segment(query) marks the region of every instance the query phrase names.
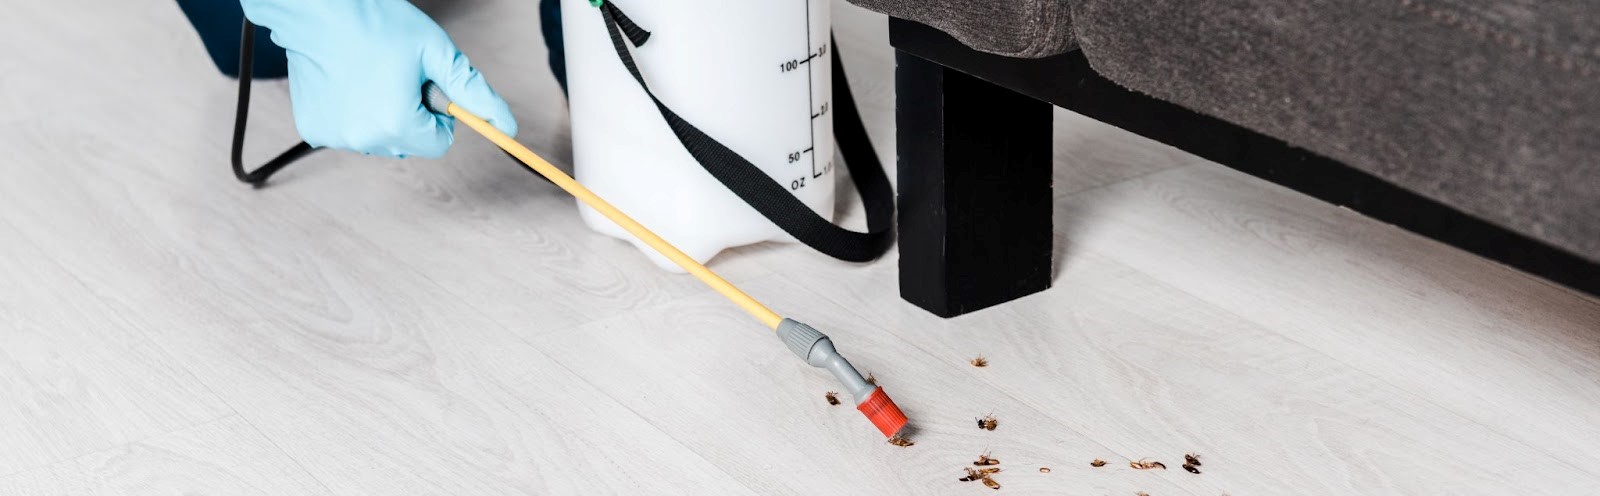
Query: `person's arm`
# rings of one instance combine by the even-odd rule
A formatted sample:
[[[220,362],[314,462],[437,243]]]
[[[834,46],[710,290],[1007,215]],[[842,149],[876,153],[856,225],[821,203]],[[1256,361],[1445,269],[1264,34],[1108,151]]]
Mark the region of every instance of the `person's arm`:
[[[287,51],[291,98],[297,128],[303,139],[313,146],[345,149],[373,155],[436,157],[443,155],[453,141],[453,119],[428,112],[422,105],[420,89],[425,81],[435,81],[451,100],[513,136],[518,128],[506,102],[493,90],[439,25],[406,0],[241,0],[247,19],[272,30],[271,40]]]

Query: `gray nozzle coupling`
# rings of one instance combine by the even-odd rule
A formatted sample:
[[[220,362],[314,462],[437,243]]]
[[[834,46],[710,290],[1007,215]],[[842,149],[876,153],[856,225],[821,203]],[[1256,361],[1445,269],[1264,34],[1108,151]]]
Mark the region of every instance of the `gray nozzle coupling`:
[[[808,325],[789,319],[784,319],[777,328],[777,335],[794,354],[811,365],[829,370],[844,386],[858,405],[866,401],[876,388],[867,382],[845,358],[839,354],[828,337]]]

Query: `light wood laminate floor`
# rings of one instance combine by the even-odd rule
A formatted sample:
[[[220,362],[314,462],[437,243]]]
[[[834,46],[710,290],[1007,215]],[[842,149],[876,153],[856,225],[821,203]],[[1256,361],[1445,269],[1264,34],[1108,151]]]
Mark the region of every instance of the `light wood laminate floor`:
[[[1600,489],[1600,302],[1065,111],[1056,111],[1056,287],[1003,306],[945,321],[899,300],[894,254],[871,264],[844,264],[793,245],[757,245],[726,252],[712,266],[761,299],[828,332],[859,368],[873,372],[913,419],[915,447],[891,447],[852,409],[823,403],[833,379],[796,361],[772,336],[689,277],[661,272],[629,245],[585,228],[570,198],[515,166],[484,140],[464,132],[445,159],[396,161],[323,151],[288,170],[259,191],[234,183],[226,164],[235,85],[214,70],[174,2],[15,2],[0,21],[0,145],[0,495],[179,494],[255,495],[540,494],[990,494],[982,485],[955,480],[981,451],[1002,459],[1001,493],[1149,495],[1426,494],[1590,494]],[[546,68],[532,0],[454,1],[441,21],[512,105],[522,123],[521,142],[570,164],[566,107]],[[883,18],[840,3],[834,8],[841,46],[879,152],[893,164],[893,68]],[[283,82],[258,84],[248,157],[257,161],[295,140]],[[1203,475],[1177,469],[1185,451],[1203,454]],[[1132,471],[1128,459],[1163,460],[1170,470]],[[840,196],[847,223],[862,224],[853,195]],[[978,430],[972,418],[992,412],[1001,422],[993,432]],[[989,367],[966,365],[981,352]]]

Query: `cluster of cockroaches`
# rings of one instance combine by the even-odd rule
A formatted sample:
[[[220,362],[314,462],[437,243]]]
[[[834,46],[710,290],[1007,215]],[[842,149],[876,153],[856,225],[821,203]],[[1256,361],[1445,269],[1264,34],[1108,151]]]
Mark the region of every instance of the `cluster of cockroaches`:
[[[1138,460],[1130,461],[1130,467],[1135,469],[1146,470],[1159,468],[1164,470],[1168,467],[1163,463],[1145,458]],[[1187,471],[1196,475],[1201,473],[1198,467],[1202,465],[1199,459],[1199,455],[1191,453],[1184,454],[1185,463],[1181,466]],[[1098,459],[1091,461],[1091,466],[1098,467],[1105,466],[1105,461]]]
[[[991,413],[981,418],[975,418],[978,427],[985,430],[992,431],[996,429],[999,421]],[[970,364],[976,367],[988,367],[988,360],[980,353],[976,358],[970,360]]]
[[[957,480],[963,482],[980,481],[987,487],[997,490],[1001,488],[1000,484],[994,480],[993,475],[1002,471],[999,466],[1000,460],[989,456],[989,452],[985,451],[971,464],[975,467],[964,467],[965,475]],[[1146,458],[1129,461],[1130,468],[1141,470],[1167,469],[1164,463]],[[979,418],[974,418],[976,424],[979,429],[993,431],[998,427],[998,419],[991,413]],[[1202,465],[1198,454],[1186,453],[1184,457],[1185,462],[1181,467],[1194,474],[1200,474],[1198,467]],[[988,367],[988,360],[981,354],[968,362],[975,367]],[[910,440],[897,435],[888,442],[898,446],[909,446],[913,444]],[[829,391],[824,396],[829,405],[840,405],[836,392]],[[1104,467],[1108,463],[1100,459],[1095,459],[1090,462],[1091,467]],[[875,377],[869,372],[866,382],[876,385]],[[1050,473],[1051,469],[1047,467],[1039,467],[1039,473]],[[1147,493],[1140,492],[1138,496],[1148,496]]]
[[[966,476],[957,480],[962,481],[981,481],[987,487],[997,490],[1001,488],[1000,484],[993,479],[992,475],[1001,471],[1000,467],[996,466],[1001,462],[997,459],[989,457],[987,450],[973,462],[974,466],[981,467],[976,469],[969,467],[965,468]],[[993,431],[998,427],[998,421],[991,412],[983,417],[974,419],[978,429]],[[968,362],[975,367],[988,367],[988,360],[981,354]],[[1049,473],[1049,468],[1040,467],[1041,473]]]
[[[1159,468],[1165,470],[1167,467],[1162,462],[1151,460],[1147,458],[1143,458],[1129,462],[1130,467],[1139,470],[1147,470]],[[1199,455],[1187,452],[1184,456],[1185,462],[1182,466],[1184,469],[1194,474],[1199,474],[1201,473],[1197,467],[1202,464],[1199,459]],[[1105,466],[1108,463],[1098,458],[1091,461],[1090,465],[1097,468]],[[1135,496],[1149,496],[1147,492],[1139,491]]]
[[[980,468],[975,469],[971,467],[965,467],[966,476],[957,480],[960,481],[980,481],[989,488],[997,490],[1001,488],[1000,484],[992,478],[992,475],[1001,471],[1001,468],[997,466],[1000,462],[998,459],[989,457],[987,451],[977,458],[973,463],[973,465]],[[1042,471],[1047,471],[1047,469],[1042,469]]]
[[[1164,463],[1146,458],[1132,461],[1129,464],[1131,468],[1142,470],[1157,469],[1157,468],[1165,470],[1167,468]],[[1184,454],[1185,463],[1181,466],[1188,472],[1195,474],[1201,473],[1198,467],[1202,465],[1199,459],[1199,455],[1191,453]],[[1106,461],[1099,459],[1095,459],[1089,463],[1093,467],[1102,467],[1106,465]]]

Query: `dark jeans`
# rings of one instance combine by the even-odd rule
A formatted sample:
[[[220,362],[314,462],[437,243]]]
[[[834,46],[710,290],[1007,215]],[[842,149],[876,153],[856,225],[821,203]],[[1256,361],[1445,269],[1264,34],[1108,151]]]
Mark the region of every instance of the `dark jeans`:
[[[231,77],[238,77],[240,38],[240,27],[244,18],[241,4],[234,0],[178,0],[179,6],[200,36],[203,44],[218,70]],[[565,93],[566,84],[560,4],[559,0],[540,0],[541,31],[548,49],[551,70]],[[253,78],[279,78],[288,75],[284,51],[270,40],[270,30],[259,26],[255,37],[252,74]]]
[[[567,92],[561,11],[559,0],[540,0],[540,13],[542,34],[549,52],[549,62],[553,73],[564,93]]]

